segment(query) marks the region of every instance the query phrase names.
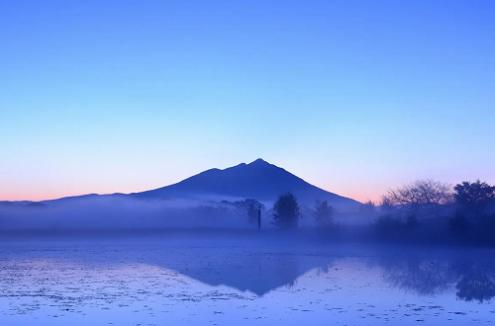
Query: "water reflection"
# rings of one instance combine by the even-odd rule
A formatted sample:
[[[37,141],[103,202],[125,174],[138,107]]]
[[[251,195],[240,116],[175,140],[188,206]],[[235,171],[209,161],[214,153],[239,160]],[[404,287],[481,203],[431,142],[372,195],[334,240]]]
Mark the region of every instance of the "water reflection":
[[[433,257],[429,256],[425,257],[415,254],[382,257],[375,261],[383,270],[384,279],[392,285],[408,291],[413,291],[420,295],[433,295],[441,293],[453,287],[457,298],[466,301],[477,301],[481,303],[492,299],[495,295],[495,264],[492,252],[480,251],[460,251],[454,254],[450,252],[444,252]]]
[[[168,268],[212,286],[225,285],[243,291],[249,291],[257,295],[262,296],[281,287],[294,285],[301,276],[315,268],[324,274],[332,267],[339,268],[339,258],[349,258],[345,252],[335,256],[336,252],[314,254],[310,251],[299,253],[239,250],[227,251],[210,250],[201,252],[201,257],[194,257],[179,259],[172,253],[161,257],[148,256],[146,262]],[[418,249],[413,249],[414,253],[402,254],[391,253],[383,249],[373,252],[369,257],[353,259],[358,264],[366,261],[371,266],[377,266],[382,270],[383,280],[389,285],[424,296],[440,294],[455,288],[455,294],[460,300],[484,302],[495,297],[495,266],[494,257],[491,252],[468,252],[442,252],[432,256],[424,253]]]
[[[0,271],[17,270],[19,263],[34,262],[52,262],[55,269],[63,269],[65,265],[69,266],[78,265],[81,271],[98,269],[103,270],[112,270],[137,264],[156,267],[161,269],[175,272],[214,287],[223,285],[243,292],[247,291],[260,297],[280,287],[290,287],[296,284],[298,277],[314,269],[325,271],[335,258],[326,256],[282,251],[278,248],[272,249],[223,246],[218,245],[205,247],[188,245],[170,246],[159,243],[147,244],[138,243],[128,244],[57,244],[42,244],[26,247],[19,247],[13,246],[0,252]]]
[[[299,277],[309,271],[316,268],[325,270],[333,259],[304,255],[265,251],[234,250],[216,249],[211,250],[202,250],[186,253],[181,250],[174,252],[170,252],[166,255],[148,255],[144,261],[147,263],[156,265],[176,271],[182,274],[212,286],[225,285],[243,291],[248,291],[260,296],[264,295],[280,287],[289,287],[294,285]]]
[[[368,278],[371,285],[380,281],[391,287],[414,293],[419,296],[432,296],[447,292],[464,301],[487,302],[495,296],[495,264],[492,251],[475,250],[471,251],[453,250],[437,252],[433,254],[424,249],[412,248],[405,250],[391,250],[380,248],[310,248],[289,251],[279,247],[264,248],[238,246],[234,247],[214,246],[210,247],[168,246],[153,244],[142,245],[128,244],[87,245],[45,244],[25,247],[8,246],[3,248],[1,252],[0,271],[2,275],[0,282],[0,290],[15,286],[21,281],[20,277],[25,277],[24,286],[30,282],[29,277],[34,277],[33,270],[26,274],[19,273],[22,268],[19,262],[44,261],[43,269],[51,269],[45,262],[57,262],[58,273],[64,270],[64,264],[76,264],[81,273],[85,272],[85,277],[92,277],[89,271],[96,266],[100,270],[113,270],[135,264],[140,264],[173,271],[213,287],[221,285],[261,297],[280,288],[295,286],[300,277],[315,269],[324,274],[340,268],[342,260],[351,258],[354,264],[350,268],[365,267],[361,278]],[[367,269],[379,269],[382,279],[378,280],[365,273]]]
[[[456,285],[457,293],[458,298],[468,301],[476,300],[480,302],[487,301],[495,296],[495,270],[494,265],[488,263],[473,263],[468,265],[464,265],[461,270],[460,277]]]
[[[455,281],[455,273],[450,267],[449,262],[437,261],[432,261],[428,259],[423,259],[416,257],[406,258],[395,260],[382,260],[380,265],[384,271],[384,279],[391,284],[406,290],[411,290],[421,295],[431,295],[447,289],[451,282]]]

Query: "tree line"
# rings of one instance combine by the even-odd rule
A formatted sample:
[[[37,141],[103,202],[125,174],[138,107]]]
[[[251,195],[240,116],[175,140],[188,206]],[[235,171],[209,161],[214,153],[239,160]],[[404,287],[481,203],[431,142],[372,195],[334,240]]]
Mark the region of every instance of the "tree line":
[[[271,224],[281,229],[294,229],[298,227],[301,216],[302,218],[301,207],[296,196],[289,192],[287,193],[281,194],[275,202],[271,210]],[[249,223],[260,227],[261,210],[265,209],[264,205],[258,201],[253,199],[246,199],[242,201],[235,202],[234,205],[242,209],[246,212]],[[329,227],[333,225],[334,208],[326,201],[317,201],[313,210],[312,214],[316,222],[322,227]]]
[[[377,233],[385,238],[404,237],[422,237],[441,238],[449,237],[472,242],[485,243],[495,243],[495,187],[479,180],[472,182],[462,182],[453,187],[431,180],[421,180],[412,184],[392,190],[384,195],[379,206],[375,208],[378,216],[374,224]]]
[[[431,240],[440,239],[455,239],[469,242],[495,244],[495,187],[479,180],[472,182],[463,182],[452,187],[434,180],[420,180],[411,184],[391,190],[381,198],[380,203],[367,202],[361,205],[360,212],[363,218],[369,218],[369,232],[378,238],[386,240],[427,239]],[[297,199],[291,192],[279,196],[272,208],[272,224],[281,229],[297,229],[302,213]],[[320,201],[315,203],[311,211],[315,223],[321,228],[331,229],[335,225],[334,221],[335,209],[326,201]],[[256,216],[256,210],[263,206],[256,201],[251,201],[247,208],[250,216]]]

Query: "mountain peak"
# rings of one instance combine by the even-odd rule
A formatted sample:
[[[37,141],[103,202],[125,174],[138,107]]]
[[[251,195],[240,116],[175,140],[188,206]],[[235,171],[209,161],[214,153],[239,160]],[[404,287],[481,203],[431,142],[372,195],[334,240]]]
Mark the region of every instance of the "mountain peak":
[[[269,165],[271,164],[261,158],[259,158],[250,163],[247,165]]]
[[[260,158],[248,164],[242,163],[228,168],[209,170],[198,174],[173,185],[135,194],[140,197],[155,198],[206,198],[210,197],[221,198],[250,198],[262,201],[275,201],[280,194],[292,192],[300,201],[312,206],[315,201],[328,200],[331,205],[342,207],[351,207],[357,205],[356,201],[326,191],[312,185],[289,172]]]

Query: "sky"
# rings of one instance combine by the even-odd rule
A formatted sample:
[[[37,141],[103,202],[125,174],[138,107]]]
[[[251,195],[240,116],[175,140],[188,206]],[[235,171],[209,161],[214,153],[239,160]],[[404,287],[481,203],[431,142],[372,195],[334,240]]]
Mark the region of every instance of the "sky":
[[[488,0],[447,1],[351,0],[300,1],[282,0],[236,1],[121,1],[51,1],[0,0],[0,200],[43,199],[89,193],[135,192],[167,185],[209,168],[222,168],[263,158],[324,189],[363,201],[378,200],[387,190],[419,179],[430,178],[453,185],[459,181],[481,179],[495,184],[495,2]]]

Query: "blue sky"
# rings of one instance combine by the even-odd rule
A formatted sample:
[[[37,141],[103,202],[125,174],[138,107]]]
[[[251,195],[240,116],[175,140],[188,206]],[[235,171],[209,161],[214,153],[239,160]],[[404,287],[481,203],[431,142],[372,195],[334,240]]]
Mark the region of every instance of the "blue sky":
[[[495,123],[495,2],[487,1],[186,1],[0,1],[0,199],[38,199],[93,192],[131,192],[162,186],[212,167],[225,167],[261,157],[285,168],[322,188],[362,200],[376,199],[389,188],[425,177],[449,183],[478,178],[495,183],[494,127]]]

